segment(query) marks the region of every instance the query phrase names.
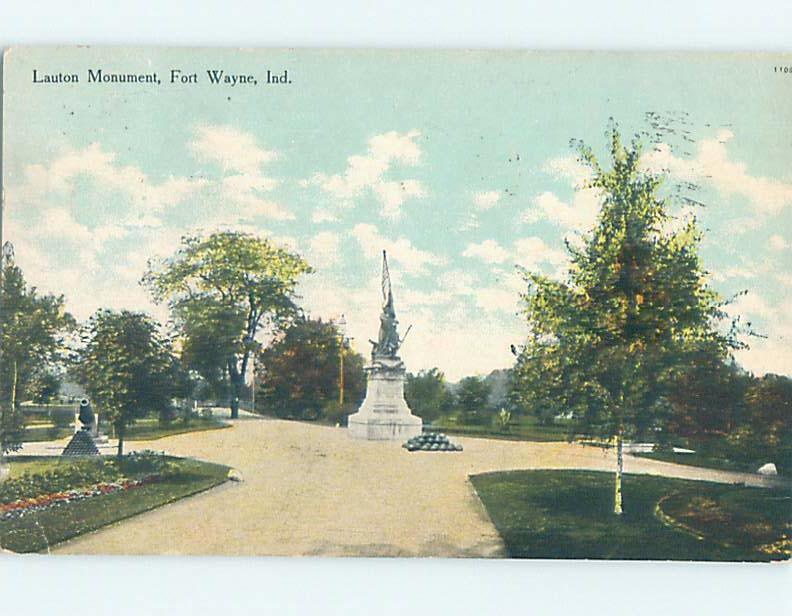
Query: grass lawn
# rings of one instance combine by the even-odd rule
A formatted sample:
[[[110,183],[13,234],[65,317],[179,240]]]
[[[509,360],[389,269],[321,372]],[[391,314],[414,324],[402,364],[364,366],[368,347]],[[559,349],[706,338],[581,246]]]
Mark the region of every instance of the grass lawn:
[[[763,464],[759,462],[749,463],[732,461],[726,458],[713,456],[698,452],[690,454],[669,452],[661,451],[663,452],[650,452],[631,454],[641,457],[686,465],[723,470],[743,472],[754,472]],[[779,466],[778,470],[779,474],[785,474],[783,468]]]
[[[567,428],[560,425],[542,425],[533,417],[520,417],[510,425],[508,431],[489,425],[480,425],[458,424],[454,418],[443,417],[439,419],[430,426],[425,429],[442,431],[446,433],[500,439],[536,441],[543,442],[567,440]]]
[[[189,459],[167,458],[177,466],[177,473],[159,483],[148,484],[132,490],[112,493],[27,514],[20,518],[0,522],[0,544],[3,548],[17,552],[40,552],[55,544],[115,522],[211,488],[227,480],[228,467]],[[14,458],[9,458],[12,476],[17,476],[23,472],[39,472],[68,462],[59,457],[45,458]]]
[[[515,558],[620,559],[746,561],[788,560],[792,523],[792,490],[754,488],[642,475],[625,475],[623,485],[625,514],[619,518],[612,514],[613,474],[594,471],[537,470],[490,473],[472,476],[471,480],[497,529],[503,538],[510,556]]]
[[[230,425],[217,419],[199,417],[191,419],[187,425],[180,418],[167,424],[160,424],[158,418],[146,418],[140,419],[127,429],[126,441],[152,440],[184,433],[226,428]],[[25,426],[23,433],[22,442],[35,442],[57,440],[70,436],[74,433],[74,429],[70,427],[57,427],[50,425],[34,425]],[[108,426],[101,426],[102,430],[112,437],[112,429]]]
[[[165,437],[186,433],[226,428],[231,425],[213,418],[192,418],[187,425],[181,420],[175,420],[167,424],[161,424],[157,418],[144,418],[137,421],[128,428],[125,437],[126,441],[154,440]]]
[[[719,458],[705,455],[697,452],[693,453],[678,453],[661,451],[659,452],[648,452],[632,454],[638,457],[670,462],[686,465],[723,470],[746,472],[755,472],[759,465],[753,466],[732,461],[725,458]]]
[[[15,478],[25,473],[32,474],[50,469],[54,467],[55,461],[59,459],[53,456],[14,456],[11,454],[6,458],[9,463],[9,474],[8,478]]]
[[[26,426],[23,431],[22,438],[22,442],[35,442],[57,440],[64,438],[73,434],[74,430],[69,427],[61,427],[35,425],[31,426]]]

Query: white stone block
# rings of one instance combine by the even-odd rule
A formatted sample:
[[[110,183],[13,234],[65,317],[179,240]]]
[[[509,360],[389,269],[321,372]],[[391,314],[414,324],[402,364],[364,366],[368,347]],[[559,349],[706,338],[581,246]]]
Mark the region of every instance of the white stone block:
[[[776,466],[774,463],[766,463],[757,470],[756,473],[762,475],[772,475],[774,476],[778,474]]]

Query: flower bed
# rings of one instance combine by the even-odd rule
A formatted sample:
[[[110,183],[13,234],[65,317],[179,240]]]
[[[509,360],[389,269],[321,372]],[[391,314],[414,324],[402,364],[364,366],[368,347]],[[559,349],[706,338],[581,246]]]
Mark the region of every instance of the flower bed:
[[[93,457],[88,459],[62,461],[54,468],[41,472],[23,474],[19,477],[7,480],[0,485],[0,506],[19,501],[82,489],[102,484],[111,484],[153,475],[166,475],[174,470],[172,463],[163,455],[149,451],[129,454],[120,459],[114,458]]]
[[[124,479],[113,482],[102,482],[87,488],[56,492],[18,500],[0,505],[0,520],[6,521],[20,518],[27,514],[79,501],[120,491],[124,491],[140,487],[161,480],[161,475],[150,475],[145,477],[136,479]]]
[[[11,460],[12,474],[16,463],[18,472],[29,466],[31,470],[12,477],[0,485],[0,548],[19,553],[42,552],[61,542],[213,487],[227,481],[229,467],[189,459],[177,458],[149,452],[115,458],[65,459],[57,455],[34,461],[28,459]]]

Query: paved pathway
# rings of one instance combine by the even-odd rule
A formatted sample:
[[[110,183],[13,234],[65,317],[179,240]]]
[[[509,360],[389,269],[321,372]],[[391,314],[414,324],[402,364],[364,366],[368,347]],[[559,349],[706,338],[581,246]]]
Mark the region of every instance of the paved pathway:
[[[329,555],[428,556],[503,556],[505,547],[467,479],[469,474],[508,469],[561,468],[613,469],[613,453],[576,444],[525,442],[452,437],[465,446],[462,453],[405,452],[399,444],[350,440],[344,429],[303,423],[262,419],[235,422],[232,428],[179,435],[136,445],[140,449],[149,448],[226,464],[241,471],[244,482],[230,482],[212,490],[141,515],[57,546],[56,553],[90,554]],[[626,471],[729,482],[742,481],[756,485],[769,484],[767,479],[753,475],[708,470],[626,456]]]

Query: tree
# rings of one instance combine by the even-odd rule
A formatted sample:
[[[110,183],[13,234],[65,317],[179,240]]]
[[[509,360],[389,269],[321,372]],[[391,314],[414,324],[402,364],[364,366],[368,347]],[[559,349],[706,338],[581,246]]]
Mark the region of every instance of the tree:
[[[178,369],[169,342],[160,335],[158,325],[148,316],[140,312],[100,310],[92,316],[83,331],[84,348],[80,351],[75,368],[75,374],[104,419],[113,425],[118,441],[118,456],[122,455],[126,430],[131,423],[150,412],[162,413],[169,409],[179,381],[175,376]]]
[[[412,410],[425,421],[431,421],[451,411],[454,404],[454,396],[449,390],[443,373],[436,367],[429,370],[422,370],[417,374],[407,373],[405,384],[405,399]]]
[[[459,384],[456,394],[457,404],[461,412],[464,423],[481,423],[485,420],[491,389],[489,382],[480,377],[470,376],[462,379]]]
[[[47,404],[53,401],[59,393],[62,380],[60,375],[52,371],[48,370],[40,373],[31,384],[30,389],[30,398],[34,403],[41,404]]]
[[[738,320],[725,329],[720,322],[727,317],[723,303],[706,282],[707,276],[697,255],[701,235],[693,218],[675,230],[670,223],[665,201],[657,195],[663,177],[643,171],[640,166],[641,148],[637,141],[625,147],[616,128],[610,131],[611,170],[602,168],[590,147],[580,145],[580,160],[592,170],[587,186],[601,192],[601,207],[595,229],[582,236],[582,247],[567,243],[572,265],[563,281],[524,271],[528,289],[524,296],[524,312],[532,332],[514,368],[521,379],[521,390],[530,408],[559,405],[573,417],[573,430],[613,440],[617,454],[614,488],[614,513],[622,514],[622,448],[624,435],[639,435],[651,429],[662,410],[662,400],[682,374],[687,373],[701,357],[726,357],[730,349],[737,347]]]
[[[47,374],[63,361],[64,336],[75,327],[75,321],[64,309],[64,296],[40,295],[35,287],[28,287],[21,269],[16,265],[10,244],[6,244],[2,258],[2,285],[0,289],[0,351],[2,355],[0,367],[0,455],[20,448],[23,423],[19,404],[35,395],[47,378]]]
[[[335,325],[319,320],[300,318],[288,327],[279,339],[261,352],[258,357],[257,383],[257,406],[271,408],[277,416],[315,419],[339,399],[339,353],[343,352],[344,397],[352,406],[356,406],[362,398],[365,389],[364,358],[352,350]]]
[[[663,428],[671,433],[700,440],[729,434],[741,423],[745,410],[745,395],[752,380],[751,376],[734,363],[727,363],[716,357],[704,357],[687,371],[676,378],[673,388],[667,395],[671,407],[667,425]]]
[[[312,271],[308,264],[299,256],[276,246],[269,241],[249,234],[234,232],[219,232],[206,237],[187,236],[183,238],[181,247],[174,256],[159,263],[150,262],[142,281],[148,288],[156,302],[168,301],[174,321],[179,325],[184,341],[184,357],[189,367],[203,374],[210,382],[218,383],[218,373],[227,379],[232,419],[238,417],[239,401],[251,355],[257,347],[256,336],[262,329],[273,335],[284,328],[297,313],[295,290],[299,276]]]
[[[789,473],[792,468],[792,379],[782,375],[768,374],[752,382],[745,395],[746,411],[742,425],[730,436],[736,455],[751,463],[773,462],[780,468],[782,473]]]

